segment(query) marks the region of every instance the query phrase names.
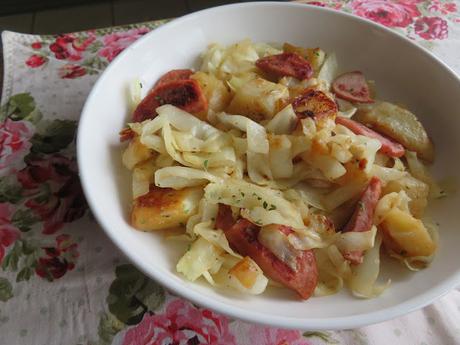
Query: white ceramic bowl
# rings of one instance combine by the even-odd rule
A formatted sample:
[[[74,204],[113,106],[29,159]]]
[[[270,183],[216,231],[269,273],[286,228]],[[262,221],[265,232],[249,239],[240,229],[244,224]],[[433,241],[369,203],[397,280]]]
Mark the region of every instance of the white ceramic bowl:
[[[288,41],[303,46],[319,46],[328,52],[335,52],[342,70],[362,70],[369,79],[375,79],[380,98],[405,104],[419,116],[436,144],[437,157],[434,169],[438,177],[458,176],[460,169],[460,80],[448,67],[428,52],[388,29],[350,15],[321,8],[295,4],[273,3],[238,4],[215,8],[187,15],[153,31],[128,48],[107,68],[94,87],[84,107],[78,132],[78,160],[83,187],[92,211],[108,235],[116,244],[140,269],[172,291],[198,304],[243,320],[291,328],[312,329],[337,329],[352,328],[393,318],[428,304],[460,283],[460,268],[457,251],[460,246],[459,194],[454,195],[434,203],[431,208],[434,219],[440,223],[440,247],[436,258],[430,268],[414,274],[392,262],[385,262],[382,277],[392,277],[393,284],[381,297],[368,300],[356,299],[345,290],[337,295],[301,301],[285,289],[273,289],[259,296],[243,296],[215,290],[205,284],[188,282],[175,272],[175,266],[183,249],[163,240],[159,235],[137,231],[128,224],[130,197],[130,176],[121,164],[118,133],[128,119],[127,90],[129,82],[140,77],[147,89],[165,72],[171,69],[197,66],[199,55],[210,42],[233,43],[249,36],[255,41],[276,42]]]

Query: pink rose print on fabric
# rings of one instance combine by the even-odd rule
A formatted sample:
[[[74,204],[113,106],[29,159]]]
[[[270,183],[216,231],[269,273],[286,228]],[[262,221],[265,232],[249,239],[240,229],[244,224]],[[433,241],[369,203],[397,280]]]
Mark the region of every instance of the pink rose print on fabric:
[[[58,74],[59,76],[64,79],[74,79],[82,76],[86,74],[86,72],[87,72],[85,68],[77,65],[69,64],[67,64],[58,69]]]
[[[79,256],[77,248],[77,244],[72,242],[70,236],[64,234],[56,237],[56,247],[44,247],[45,256],[39,258],[35,269],[36,274],[41,277],[51,281],[59,278],[65,275],[66,272],[74,269],[76,260]]]
[[[86,203],[81,188],[78,176],[76,162],[58,154],[53,155],[33,157],[28,160],[27,167],[19,172],[17,176],[18,180],[24,189],[24,193],[28,198],[24,205],[35,213],[43,222],[42,234],[52,234],[59,230],[63,225],[81,217],[84,213],[86,209]]]
[[[436,12],[440,12],[442,14],[446,15],[451,13],[455,13],[457,11],[457,7],[456,3],[452,2],[442,2],[438,0],[434,0],[430,2],[428,9],[432,13]]]
[[[5,256],[6,248],[10,246],[20,237],[20,233],[18,229],[11,225],[11,220],[15,209],[13,205],[8,203],[0,203],[0,264]]]
[[[30,122],[24,121],[12,121],[11,119],[7,118],[4,122],[0,124],[0,177],[6,176],[15,172],[24,165],[23,158],[29,153],[31,146],[30,140],[34,134],[34,127]]]
[[[41,66],[47,62],[47,58],[43,56],[35,54],[31,56],[25,61],[26,65],[32,68],[37,68]]]
[[[309,5],[313,5],[321,7],[325,7],[327,6],[323,3],[318,1],[304,1],[301,3],[304,3]]]
[[[438,17],[422,17],[417,19],[414,26],[414,30],[417,35],[426,40],[440,39],[444,39],[448,37],[448,26],[447,21],[443,19]]]
[[[180,299],[173,299],[166,307],[164,314],[152,315],[146,313],[139,324],[127,330],[124,336],[122,345],[187,345],[193,344],[226,345],[236,345],[235,338],[230,332],[227,318],[216,314],[209,310],[196,308],[190,303]]]
[[[354,14],[374,21],[388,27],[398,27],[405,28],[413,22],[414,17],[420,16],[420,13],[416,5],[418,1],[404,1],[398,0],[394,1],[388,0],[354,0],[351,4],[352,9]]]
[[[32,48],[38,50],[36,49],[41,49],[42,47],[42,43],[38,41],[31,44],[31,46]]]
[[[78,38],[72,34],[64,34],[57,36],[55,40],[49,47],[50,51],[53,52],[56,58],[61,60],[80,61],[83,57],[83,53],[88,46],[96,39],[96,35],[92,32],[89,32],[87,37],[82,38]]]
[[[139,29],[134,29],[123,32],[118,32],[107,35],[103,37],[103,41],[104,47],[99,51],[98,55],[105,58],[110,62],[120,53],[127,47],[136,40],[150,31],[146,28],[137,28]]]
[[[296,330],[290,330],[252,325],[248,331],[249,337],[250,339],[248,343],[250,344],[265,345],[311,345],[311,343],[305,339],[300,331]]]
[[[329,1],[323,2],[319,1],[299,0],[295,0],[294,2],[321,7],[326,7],[338,10],[342,8],[343,4],[342,2],[338,0],[334,1]]]

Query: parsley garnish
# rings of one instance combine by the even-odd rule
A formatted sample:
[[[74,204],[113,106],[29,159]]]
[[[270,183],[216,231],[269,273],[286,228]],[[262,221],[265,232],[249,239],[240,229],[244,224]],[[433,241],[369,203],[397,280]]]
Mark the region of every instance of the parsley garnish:
[[[205,160],[203,164],[205,169],[206,170],[207,170],[209,161],[207,160]]]

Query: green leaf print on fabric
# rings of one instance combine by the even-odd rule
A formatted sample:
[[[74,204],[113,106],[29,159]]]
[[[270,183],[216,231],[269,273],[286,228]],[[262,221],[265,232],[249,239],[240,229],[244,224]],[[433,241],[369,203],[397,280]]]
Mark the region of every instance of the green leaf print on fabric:
[[[46,125],[38,128],[36,133],[31,140],[32,144],[32,151],[48,154],[58,152],[68,146],[74,139],[76,127],[77,126],[75,121],[63,120],[54,120]]]
[[[131,264],[125,264],[117,267],[115,272],[116,278],[110,286],[107,302],[109,306],[109,311],[122,322],[128,325],[133,325],[139,323],[142,319],[144,314],[148,311],[153,311],[160,307],[164,303],[165,297],[165,293],[162,287],[145,276]]]
[[[18,203],[22,199],[22,195],[23,189],[14,176],[9,176],[0,178],[0,203],[8,202],[14,204]]]
[[[352,344],[357,345],[369,345],[369,340],[367,339],[367,335],[363,332],[356,329],[352,330],[346,330],[338,331],[339,334],[341,334],[347,338],[350,339]]]
[[[25,281],[29,280],[34,272],[34,270],[30,267],[25,267],[17,274],[16,281],[17,282]]]
[[[29,243],[24,240],[17,240],[14,244],[12,248],[9,252],[5,257],[2,263],[2,269],[6,271],[15,272],[19,271],[16,277],[17,282],[30,279],[36,264],[36,262],[38,255],[41,250],[37,243]]]
[[[8,116],[12,121],[25,120],[32,122],[37,122],[41,119],[41,115],[36,106],[35,102],[32,96],[28,93],[22,93],[12,96],[0,109],[0,121],[5,120]]]
[[[75,137],[76,122],[67,120],[42,120],[40,112],[34,99],[30,93],[20,93],[11,97],[0,108],[0,117],[3,121],[5,154],[2,158],[4,164],[0,168],[0,203],[1,223],[7,227],[2,229],[4,238],[0,246],[0,263],[3,270],[16,273],[16,282],[27,281],[35,274],[50,281],[60,278],[67,272],[74,269],[78,256],[77,244],[67,242],[67,236],[62,235],[47,239],[36,236],[38,232],[45,235],[53,235],[66,224],[82,217],[85,213],[87,206],[80,185],[75,158],[75,151],[72,144]]]
[[[29,209],[18,209],[14,214],[12,218],[12,221],[13,225],[23,232],[27,232],[31,230],[32,226],[39,221],[39,218],[35,215],[33,211]]]
[[[0,278],[0,301],[5,302],[11,298],[13,297],[12,287],[10,282],[5,278]]]
[[[22,253],[22,246],[21,241],[16,241],[13,246],[9,253],[4,257],[2,264],[2,269],[4,270],[17,271],[18,267],[18,263]]]
[[[307,338],[319,338],[325,342],[327,344],[339,344],[339,342],[335,339],[332,337],[330,332],[312,331],[308,331],[303,333],[303,336]]]
[[[99,345],[106,345],[111,344],[112,340],[115,335],[127,326],[116,318],[116,317],[109,313],[104,313],[101,318],[98,327]]]

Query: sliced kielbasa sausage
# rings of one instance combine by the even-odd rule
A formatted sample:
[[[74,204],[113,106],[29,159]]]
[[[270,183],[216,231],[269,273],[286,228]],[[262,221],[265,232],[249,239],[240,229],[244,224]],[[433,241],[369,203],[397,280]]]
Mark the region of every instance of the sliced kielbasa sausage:
[[[374,103],[370,96],[370,92],[369,87],[364,76],[362,72],[358,71],[350,72],[341,75],[334,80],[332,84],[332,89],[335,94],[340,98],[353,102],[360,103]]]
[[[295,53],[282,53],[280,54],[268,56],[261,58],[256,61],[256,66],[263,71],[270,74],[277,76],[277,77],[290,76],[300,80],[308,79],[312,77],[313,73],[313,69],[308,61],[299,55]]]
[[[356,121],[346,118],[338,116],[335,121],[336,123],[344,126],[351,130],[354,134],[361,135],[376,139],[381,143],[381,147],[379,151],[380,152],[390,157],[398,158],[405,154],[405,149],[401,144],[397,143],[375,131],[360,123]]]
[[[133,122],[139,122],[156,117],[156,108],[165,104],[170,104],[190,113],[198,113],[207,109],[207,101],[197,81],[189,79],[177,80],[163,83],[152,90],[140,103],[135,110],[133,116]]]
[[[380,179],[377,177],[372,177],[368,185],[362,194],[356,206],[354,213],[344,228],[342,232],[361,232],[368,231],[371,229],[373,222],[374,212],[381,194],[382,185]],[[352,263],[357,264],[361,263],[363,259],[363,251],[352,251],[350,252],[344,253],[344,257]]]
[[[224,231],[229,243],[233,249],[242,255],[251,257],[260,267],[267,276],[276,281],[297,292],[302,299],[307,299],[312,295],[317,284],[318,277],[318,273],[315,256],[313,250],[298,251],[296,266],[296,270],[294,270],[288,265],[279,259],[269,250],[258,241],[258,234],[261,228],[256,225],[243,218],[238,219],[231,227],[229,222],[233,221],[231,210],[229,206],[220,204],[218,214],[216,220],[216,226]],[[288,227],[284,226],[280,226],[280,231],[286,235],[293,231]]]
[[[155,87],[161,86],[162,85],[173,81],[190,79],[190,77],[193,73],[193,71],[189,69],[176,69],[170,71],[166,73],[159,79],[155,85]]]

